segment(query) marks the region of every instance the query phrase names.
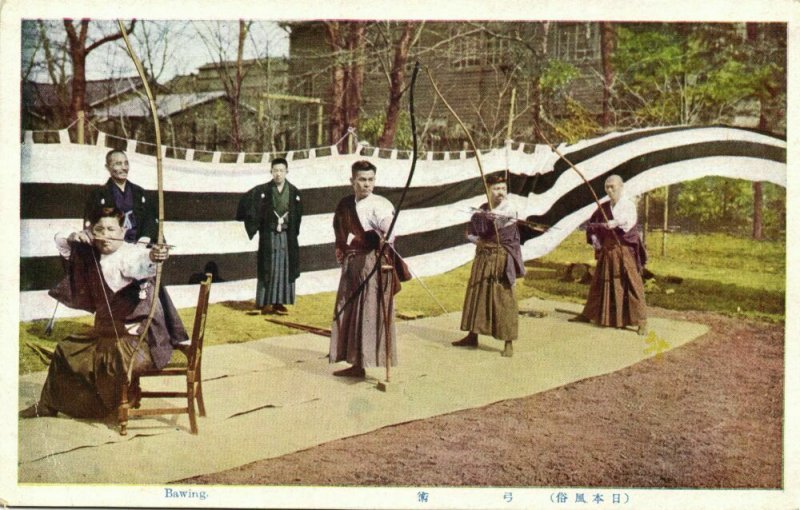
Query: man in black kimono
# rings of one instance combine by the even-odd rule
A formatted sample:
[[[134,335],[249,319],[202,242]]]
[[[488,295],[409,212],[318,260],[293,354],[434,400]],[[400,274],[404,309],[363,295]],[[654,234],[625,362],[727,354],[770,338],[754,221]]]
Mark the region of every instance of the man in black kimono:
[[[256,307],[264,314],[276,313],[284,315],[288,313],[285,304],[295,304],[295,281],[300,276],[298,239],[303,210],[301,197],[297,188],[286,180],[288,169],[288,162],[283,158],[274,158],[271,163],[272,180],[264,184],[254,187],[243,195],[239,203],[236,216],[236,221],[243,221],[247,233],[250,239],[259,233],[259,243],[257,265]]]
[[[158,229],[158,219],[156,203],[144,189],[128,180],[129,168],[128,158],[123,150],[110,150],[106,155],[106,168],[110,175],[108,181],[102,186],[91,191],[85,205],[84,212],[84,229],[89,226],[89,219],[101,209],[111,207],[115,207],[124,213],[125,242],[146,241],[156,242]]]
[[[106,168],[111,175],[106,184],[91,191],[84,207],[84,228],[88,229],[91,224],[90,219],[97,216],[104,209],[115,208],[122,212],[124,217],[122,226],[125,230],[124,242],[148,244],[158,242],[158,215],[156,202],[148,191],[128,180],[129,164],[126,152],[114,148],[106,154]],[[159,297],[169,322],[180,318],[168,316],[175,307],[166,288],[162,286],[159,292]],[[174,339],[180,344],[188,340],[188,335],[184,332]]]

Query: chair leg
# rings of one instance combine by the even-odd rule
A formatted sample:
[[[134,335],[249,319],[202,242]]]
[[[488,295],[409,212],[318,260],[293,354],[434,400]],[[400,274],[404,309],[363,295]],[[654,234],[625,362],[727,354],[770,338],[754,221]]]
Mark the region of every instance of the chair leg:
[[[187,384],[187,405],[190,423],[191,434],[198,434],[198,429],[196,420],[195,409],[195,403],[194,382],[188,379]]]
[[[135,376],[129,386],[128,397],[129,403],[131,408],[138,409],[141,404],[141,391],[140,380],[138,376]]]
[[[206,413],[204,404],[202,384],[202,374],[199,369],[196,374],[196,392],[195,396],[197,403],[199,416],[204,417],[206,416]]]
[[[128,395],[128,383],[123,381],[121,392],[121,400],[120,405],[118,409],[118,419],[120,428],[119,432],[121,436],[126,436],[127,434],[128,412],[129,408]]]

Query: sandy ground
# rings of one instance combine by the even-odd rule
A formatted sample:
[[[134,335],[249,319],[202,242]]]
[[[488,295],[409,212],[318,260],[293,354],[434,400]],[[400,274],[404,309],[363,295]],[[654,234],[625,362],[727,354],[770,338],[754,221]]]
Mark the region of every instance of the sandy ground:
[[[573,486],[736,488],[778,488],[782,486],[782,454],[784,325],[740,320],[709,313],[672,311],[651,308],[651,315],[699,322],[711,326],[711,332],[687,345],[612,374],[584,380],[539,394],[390,427],[367,434],[336,441],[277,458],[262,460],[226,471],[187,479],[184,483],[255,485],[380,486],[491,486],[514,487]]]

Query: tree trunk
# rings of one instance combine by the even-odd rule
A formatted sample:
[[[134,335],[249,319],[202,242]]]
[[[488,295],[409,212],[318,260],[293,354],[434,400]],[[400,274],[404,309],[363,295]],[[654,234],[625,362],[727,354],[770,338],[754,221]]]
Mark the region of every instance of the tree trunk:
[[[753,217],[752,238],[755,240],[763,240],[763,190],[762,183],[757,181],[752,183],[753,195]],[[759,32],[759,25],[756,23],[746,23],[746,30],[748,42],[753,45],[757,45]],[[764,97],[759,97],[759,129],[763,130],[767,130],[767,121],[764,112]]]
[[[42,20],[37,20],[39,31],[39,36],[42,42],[42,46],[44,50],[45,62],[48,75],[55,88],[57,101],[55,112],[54,124],[58,126],[64,126],[70,124],[71,112],[71,95],[64,70],[63,57],[59,64],[58,59],[59,57],[55,55],[51,46],[46,27]]]
[[[122,32],[120,31],[102,38],[92,43],[87,46],[87,38],[89,19],[80,20],[80,33],[77,33],[72,20],[64,19],[64,26],[66,31],[70,57],[72,65],[72,94],[70,104],[70,116],[72,120],[77,119],[78,112],[86,110],[85,100],[86,90],[86,59],[89,53],[98,47],[106,43],[122,38]],[[132,32],[135,26],[135,19],[128,28],[127,32]]]
[[[362,100],[364,73],[365,22],[350,22],[347,46],[349,53],[349,67],[347,75],[347,80],[345,84],[346,89],[345,110],[345,121],[348,128],[357,129],[359,121],[359,112]]]
[[[341,139],[345,131],[345,122],[343,112],[345,73],[344,67],[340,64],[335,64],[332,73],[331,94],[332,100],[330,116],[330,143],[336,143]]]
[[[86,38],[88,27],[88,20],[85,19],[80,21],[80,34],[77,33],[71,20],[64,20],[64,25],[67,32],[67,37],[69,49],[69,53],[72,65],[72,74],[70,108],[70,121],[76,121],[79,111],[85,111],[85,98],[86,88],[85,63],[87,54],[86,43]]]
[[[601,122],[602,127],[607,129],[611,124],[611,110],[610,106],[611,94],[611,88],[614,77],[614,72],[611,60],[614,46],[615,38],[614,28],[612,24],[608,22],[600,22],[601,40],[601,58],[603,73],[603,97],[602,106],[603,110]]]
[[[362,96],[364,73],[364,60],[365,34],[366,24],[362,22],[344,22],[332,21],[325,23],[327,40],[334,56],[335,63],[332,67],[331,93],[330,132],[331,143],[342,141],[339,147],[339,152],[345,152],[347,140],[343,139],[349,127],[357,128]]]
[[[78,116],[78,112],[85,111],[86,80],[85,75],[85,59],[86,55],[80,51],[74,51],[70,51],[71,56],[73,71],[71,91],[70,116],[72,121],[76,120]]]
[[[334,62],[331,73],[331,102],[329,118],[329,143],[337,143],[342,136],[344,131],[343,105],[344,97],[345,70],[341,58],[342,45],[340,39],[341,27],[338,21],[325,22],[326,34],[330,48],[333,54]]]
[[[388,148],[393,144],[396,133],[400,110],[400,104],[403,93],[403,88],[405,76],[405,69],[408,59],[411,38],[412,26],[412,22],[405,22],[401,36],[395,47],[394,59],[392,68],[390,74],[390,80],[389,103],[387,107],[385,121],[382,133],[378,141],[379,148]]]
[[[232,147],[235,152],[240,152],[242,148],[241,121],[240,109],[242,84],[244,77],[243,60],[244,46],[249,28],[249,24],[243,20],[239,20],[239,31],[237,51],[236,71],[235,78],[232,85],[230,95],[231,127],[231,141]]]

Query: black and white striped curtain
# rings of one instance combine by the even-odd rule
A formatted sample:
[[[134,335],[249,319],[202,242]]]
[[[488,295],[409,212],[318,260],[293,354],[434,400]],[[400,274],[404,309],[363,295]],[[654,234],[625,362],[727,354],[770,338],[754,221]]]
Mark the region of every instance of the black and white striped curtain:
[[[164,280],[179,307],[193,306],[197,287],[187,284],[191,274],[201,272],[208,262],[215,261],[225,282],[214,287],[213,301],[254,299],[257,240],[248,240],[242,224],[234,220],[240,194],[270,178],[267,154],[263,163],[245,163],[241,156],[236,163],[194,162],[190,159],[164,158],[165,238],[176,247],[165,265]],[[558,149],[584,172],[599,196],[604,197],[603,182],[608,175],[619,174],[626,182],[626,192],[635,195],[670,184],[712,175],[771,182],[786,186],[785,140],[751,130],[723,127],[666,127],[615,133]],[[107,150],[102,136],[95,146],[71,144],[66,137],[58,144],[37,144],[27,135],[22,146],[20,290],[21,320],[49,317],[55,303],[46,293],[64,273],[53,240],[55,233],[80,230],[84,203],[90,190],[108,180],[103,161]],[[486,201],[474,154],[463,153],[427,154],[420,161],[396,227],[396,248],[418,276],[443,273],[469,261],[474,251],[464,238],[469,209]],[[298,160],[290,155],[288,179],[301,190],[305,213],[300,232],[302,274],[296,285],[299,294],[336,290],[339,272],[333,249],[332,213],[340,198],[353,192],[349,184],[350,166],[356,159],[369,159],[378,167],[376,192],[397,204],[410,168],[409,159],[379,158],[373,149],[363,148],[360,155],[338,155],[333,148],[325,157],[316,157],[313,149]],[[528,239],[522,250],[526,260],[547,254],[591,215],[596,206],[581,178],[547,147],[511,144],[480,155],[486,173],[509,169],[511,199],[529,220],[554,226],[547,233]],[[152,191],[156,188],[155,157],[136,153],[129,144],[130,180]],[[59,316],[75,314],[61,306]]]

